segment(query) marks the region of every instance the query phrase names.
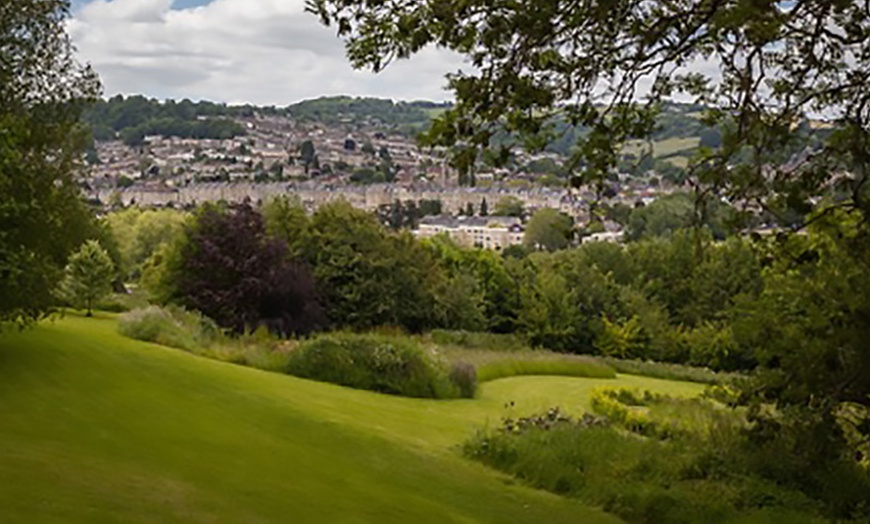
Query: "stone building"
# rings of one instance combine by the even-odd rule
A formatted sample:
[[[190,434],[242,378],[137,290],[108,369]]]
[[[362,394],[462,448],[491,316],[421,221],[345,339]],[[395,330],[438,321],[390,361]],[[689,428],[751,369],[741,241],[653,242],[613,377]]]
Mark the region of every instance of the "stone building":
[[[432,217],[425,217],[421,219],[418,228],[414,233],[418,238],[429,238],[442,234],[446,234],[459,245],[467,247],[479,247],[499,251],[510,246],[522,244],[524,235],[524,228],[519,218],[513,217],[492,216],[486,217],[468,217],[464,216],[454,217],[441,215]]]

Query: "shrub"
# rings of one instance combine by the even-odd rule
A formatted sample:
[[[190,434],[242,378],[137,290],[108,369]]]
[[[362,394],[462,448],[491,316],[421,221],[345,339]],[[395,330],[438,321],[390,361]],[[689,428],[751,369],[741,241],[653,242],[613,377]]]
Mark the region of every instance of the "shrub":
[[[461,388],[451,382],[444,366],[430,358],[411,339],[368,334],[335,333],[327,335],[322,335],[301,344],[300,348],[290,356],[286,369],[288,373],[301,377],[384,393],[421,398],[455,398],[460,396]]]
[[[131,338],[186,350],[193,351],[210,343],[220,336],[220,332],[216,325],[209,319],[195,312],[188,311],[178,307],[167,307],[150,306],[134,310],[120,316],[118,324],[119,332],[123,335]]]

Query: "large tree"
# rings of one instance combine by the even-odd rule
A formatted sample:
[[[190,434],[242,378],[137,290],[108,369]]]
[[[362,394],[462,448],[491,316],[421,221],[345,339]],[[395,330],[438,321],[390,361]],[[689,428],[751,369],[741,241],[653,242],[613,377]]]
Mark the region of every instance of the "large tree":
[[[80,189],[74,175],[82,162],[86,136],[80,123],[81,109],[98,93],[98,82],[90,69],[77,64],[64,28],[64,19],[68,13],[69,3],[64,0],[0,0],[0,321],[28,322],[43,315],[53,304],[53,292],[69,255],[93,230],[93,223],[80,197]]]
[[[262,216],[247,204],[230,208],[214,205],[202,207],[188,227],[183,238],[164,254],[162,275],[158,279],[157,291],[163,301],[172,301],[197,310],[215,320],[219,325],[239,332],[263,326],[281,334],[308,333],[324,325],[325,315],[316,290],[314,279],[305,263],[289,256],[287,246],[283,240],[267,235]]]
[[[529,247],[554,251],[566,248],[573,237],[573,220],[567,215],[551,208],[541,208],[534,213],[527,223],[523,241]]]

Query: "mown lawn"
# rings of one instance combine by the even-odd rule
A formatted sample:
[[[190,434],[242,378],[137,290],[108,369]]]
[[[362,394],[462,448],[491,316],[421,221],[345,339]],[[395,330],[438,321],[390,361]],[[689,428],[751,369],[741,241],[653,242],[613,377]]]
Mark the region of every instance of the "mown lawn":
[[[585,408],[589,390],[599,384],[628,385],[686,394],[698,393],[701,386],[634,377],[611,379],[581,379],[565,377],[519,377],[486,383],[475,400],[435,401],[398,398],[338,387],[195,357],[184,352],[130,340],[116,334],[113,318],[87,319],[73,316],[22,332],[8,331],[0,336],[0,520],[4,522],[432,522],[617,522],[615,518],[573,501],[517,485],[508,478],[461,457],[456,448],[478,425],[498,422],[502,416],[522,414],[557,405],[570,412]]]

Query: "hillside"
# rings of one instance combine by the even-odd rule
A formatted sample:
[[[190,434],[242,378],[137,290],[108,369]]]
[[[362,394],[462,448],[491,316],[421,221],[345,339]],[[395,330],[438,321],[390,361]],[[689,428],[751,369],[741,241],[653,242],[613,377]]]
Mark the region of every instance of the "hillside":
[[[496,422],[505,412],[505,402],[521,398],[515,412],[527,412],[558,404],[575,412],[584,406],[589,389],[604,381],[548,377],[513,378],[486,384],[479,399],[464,401],[423,401],[377,395],[201,359],[182,352],[125,339],[116,334],[114,320],[72,317],[27,331],[0,335],[0,499],[5,522],[462,522],[614,522],[611,517],[571,501],[515,485],[502,476],[460,457],[454,448],[484,421]],[[631,377],[605,381],[692,393],[700,387]]]

